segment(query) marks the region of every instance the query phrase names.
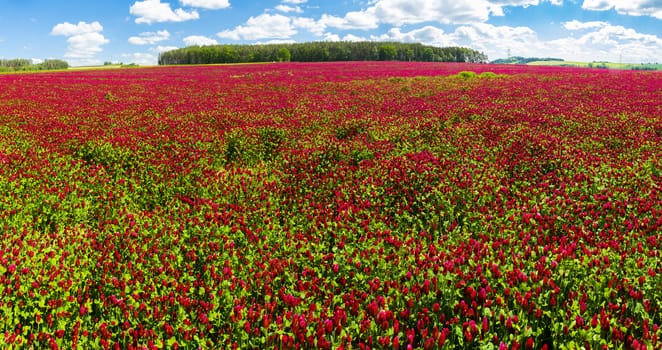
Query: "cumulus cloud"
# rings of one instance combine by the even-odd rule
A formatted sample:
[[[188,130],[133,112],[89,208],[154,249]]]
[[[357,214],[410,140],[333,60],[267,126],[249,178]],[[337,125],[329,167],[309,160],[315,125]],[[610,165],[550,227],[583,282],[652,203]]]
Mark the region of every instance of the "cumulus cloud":
[[[102,25],[97,21],[90,23],[82,22],[82,21],[77,24],[73,24],[68,22],[61,23],[54,26],[51,32],[52,35],[72,36],[81,34],[99,32],[103,31]]]
[[[130,63],[134,63],[140,65],[156,65],[158,61],[158,57],[156,55],[149,53],[133,53],[129,54],[125,54],[121,55],[123,61]]]
[[[219,43],[216,40],[205,36],[191,35],[193,36],[188,36],[183,39],[183,43],[184,42],[186,46],[197,46],[216,45]]]
[[[278,44],[289,44],[296,43],[296,41],[295,40],[287,39],[273,39],[275,40],[262,41],[258,41],[253,44],[255,45],[259,45]]]
[[[137,36],[130,37],[128,40],[129,43],[136,45],[149,45],[157,43],[163,41],[170,39],[170,34],[166,29],[161,31],[153,32],[145,32],[141,33]]]
[[[304,11],[298,6],[290,6],[282,4],[280,4],[275,7],[276,10],[281,12],[288,13],[292,12],[297,13],[301,13]]]
[[[78,22],[78,24],[74,24],[67,22],[61,23],[56,25],[52,28],[51,35],[63,36],[67,37],[68,48],[64,57],[76,59],[89,59],[93,57],[98,53],[103,51],[102,46],[110,42],[102,33],[104,27],[97,21],[91,23],[83,22]]]
[[[169,3],[163,3],[159,0],[145,0],[143,1],[136,1],[130,8],[130,14],[136,16],[135,23],[139,24],[143,23],[148,24],[159,22],[181,22],[200,18],[198,12],[194,10],[188,11],[180,8],[173,10]]]
[[[358,11],[347,12],[344,17],[340,17],[324,14],[316,24],[322,28],[331,27],[343,30],[349,30],[356,29],[363,30],[374,29],[378,27],[379,19],[375,16],[374,11],[366,11],[362,12]]]
[[[606,27],[604,26],[610,25],[606,22],[600,21],[581,22],[577,20],[571,20],[573,21],[564,22],[563,25],[565,29],[570,30],[579,30],[597,28]]]
[[[378,28],[382,25],[392,25],[397,27],[432,22],[447,24],[464,24],[483,23],[487,21],[490,15],[503,15],[503,8],[509,6],[520,6],[524,7],[538,5],[543,2],[549,2],[556,5],[562,4],[563,0],[479,0],[467,1],[445,0],[432,1],[426,0],[369,0],[365,8],[340,15],[323,14],[317,19],[266,13],[249,19],[245,24],[216,33],[220,38],[235,40],[287,39],[298,33],[297,29],[304,29],[319,37],[327,37],[331,40],[335,40],[339,35],[326,32],[330,28],[344,31],[355,30],[373,30]],[[300,13],[304,11],[298,5],[308,2],[304,0],[283,0],[274,9],[283,13]]]
[[[365,15],[377,16],[380,23],[392,24],[398,26],[428,22],[436,22],[446,24],[465,24],[486,22],[490,15],[504,16],[503,7],[520,7],[537,6],[544,2],[549,2],[555,5],[562,5],[563,0],[477,0],[467,1],[445,0],[434,1],[420,0],[376,0],[364,11]]]
[[[238,26],[231,30],[225,30],[216,34],[221,38],[235,40],[283,39],[288,38],[298,33],[291,18],[280,14],[265,14],[249,18],[244,25]]]
[[[483,23],[478,23],[458,27],[452,32],[447,33],[440,28],[431,25],[405,32],[398,28],[394,28],[382,35],[372,38],[376,40],[393,40],[409,42],[419,42],[430,45],[439,46],[459,46],[470,47],[485,53],[491,58],[500,56],[509,49],[523,55],[532,55],[540,49],[540,41],[534,31],[527,27],[496,26]]]
[[[637,16],[649,16],[662,19],[662,1],[656,0],[630,0],[626,1],[618,0],[584,0],[582,6],[583,9],[598,11],[605,11],[614,9],[618,14]]]
[[[168,51],[179,49],[179,47],[173,46],[157,46],[152,49],[155,52],[159,53],[163,52]]]
[[[560,0],[487,0],[490,4],[498,6],[511,6],[522,7],[535,6],[539,5],[544,2],[549,2],[554,5],[562,5],[564,1]]]
[[[313,34],[317,36],[321,36],[324,32],[326,27],[322,24],[315,20],[311,18],[303,17],[293,17],[292,20],[292,24],[295,28],[299,28],[307,30]]]
[[[476,0],[468,1],[446,0],[431,1],[427,0],[374,0],[369,2],[369,6],[361,11],[349,12],[344,17],[328,16],[319,20],[322,24],[340,29],[374,29],[380,24],[389,24],[399,26],[431,22],[446,24],[466,24],[487,22],[490,15],[503,16],[505,7],[520,7],[537,6],[544,2],[549,2],[555,5],[562,5],[563,0]]]
[[[484,0],[463,1],[451,0],[428,1],[426,0],[376,0],[374,4],[365,11],[366,14],[376,16],[380,22],[399,26],[407,24],[413,24],[427,22],[436,22],[448,24],[455,23],[464,23],[483,22],[488,20],[490,4]]]
[[[366,38],[357,36],[352,34],[348,34],[344,36],[341,38],[339,35],[331,33],[327,33],[325,34],[324,35],[324,41],[343,41],[350,42],[367,41],[368,39]]]
[[[430,45],[441,46],[459,46],[470,47],[487,54],[490,59],[505,57],[510,50],[513,55],[535,57],[557,57],[573,61],[592,61],[657,62],[662,55],[662,38],[654,35],[640,33],[633,29],[602,22],[581,22],[576,20],[563,23],[563,27],[571,34],[581,34],[577,36],[569,36],[551,40],[542,40],[535,31],[529,27],[497,26],[485,23],[477,23],[459,26],[453,32],[446,32],[440,28],[430,25],[408,31],[396,27],[381,35],[371,37],[372,40],[388,40],[410,42],[419,42]]]
[[[577,22],[572,28],[579,27],[575,30],[583,30],[582,35],[578,37],[563,38],[550,42],[550,46],[556,47],[567,56],[573,56],[581,60],[615,61],[638,62],[657,62],[662,55],[662,38],[655,35],[640,33],[633,29],[602,22]],[[601,23],[600,27],[595,23]]]
[[[506,7],[522,7],[537,6],[544,2],[550,2],[551,4],[559,6],[563,4],[563,0],[488,0],[488,8],[492,15],[499,16],[504,16],[505,14],[503,8]]]
[[[273,14],[265,13],[255,17],[251,17],[242,25],[217,33],[217,37],[233,40],[258,40],[267,39],[290,40],[292,36],[298,34],[298,29],[304,29],[317,36],[323,36],[329,27],[343,30],[358,29],[372,29],[377,28],[377,21],[375,17],[365,16],[359,12],[349,12],[343,17],[330,16],[326,14],[322,15],[320,19],[316,19],[305,17],[292,17],[279,14]]]
[[[216,10],[230,7],[229,0],[181,0],[181,3],[185,6],[195,7],[200,8]]]

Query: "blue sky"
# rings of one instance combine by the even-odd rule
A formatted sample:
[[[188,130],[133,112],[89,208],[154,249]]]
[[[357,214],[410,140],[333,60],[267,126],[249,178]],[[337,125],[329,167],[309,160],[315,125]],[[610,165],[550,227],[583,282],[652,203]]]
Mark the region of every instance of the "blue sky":
[[[0,58],[64,59],[73,65],[92,65],[108,61],[145,64],[155,64],[159,53],[165,50],[192,45],[235,43],[241,44],[335,40],[367,40],[417,42],[438,46],[467,46],[486,53],[490,60],[511,56],[559,57],[568,60],[630,62],[662,62],[662,0],[336,0],[278,0],[256,1],[224,0],[160,0],[126,1],[62,0],[56,1],[34,0],[0,0]]]

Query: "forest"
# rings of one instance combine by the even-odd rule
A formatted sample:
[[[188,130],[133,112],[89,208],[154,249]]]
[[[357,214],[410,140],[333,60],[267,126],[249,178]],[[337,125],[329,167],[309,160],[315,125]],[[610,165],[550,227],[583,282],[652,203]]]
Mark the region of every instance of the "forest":
[[[0,72],[25,71],[53,70],[61,69],[65,69],[69,68],[69,64],[65,61],[57,59],[47,59],[40,63],[35,63],[30,59],[17,58],[15,59],[0,59]]]
[[[251,45],[241,45],[235,44],[204,46],[192,46],[164,52],[159,55],[158,65],[203,64],[265,62],[289,62],[362,61],[404,61],[449,62],[487,63],[487,56],[483,53],[472,49],[461,47],[441,47],[429,46],[418,43],[376,42],[318,42]]]

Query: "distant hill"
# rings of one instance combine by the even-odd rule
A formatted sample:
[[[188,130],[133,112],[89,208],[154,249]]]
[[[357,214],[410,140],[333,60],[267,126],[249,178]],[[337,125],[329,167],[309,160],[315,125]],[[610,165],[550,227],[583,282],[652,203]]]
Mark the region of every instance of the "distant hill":
[[[556,61],[562,62],[565,60],[558,58],[545,58],[529,57],[513,56],[515,57],[504,58],[495,60],[490,63],[497,64],[528,64],[532,62]]]

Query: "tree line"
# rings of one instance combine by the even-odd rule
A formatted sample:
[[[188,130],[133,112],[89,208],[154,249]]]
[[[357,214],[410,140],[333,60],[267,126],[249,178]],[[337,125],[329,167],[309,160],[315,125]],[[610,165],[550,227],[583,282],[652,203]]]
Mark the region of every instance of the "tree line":
[[[52,70],[65,69],[69,68],[68,62],[62,60],[56,59],[47,59],[42,62],[38,63],[33,63],[33,60],[27,59],[18,58],[16,59],[0,59],[0,72],[27,71]]]
[[[294,43],[251,45],[233,44],[202,46],[191,46],[164,52],[159,55],[158,61],[159,65],[204,64],[264,62],[276,61],[281,62],[289,61],[304,62],[337,61],[414,61],[487,63],[487,56],[483,53],[472,49],[461,47],[439,47],[429,46],[417,43],[381,42],[310,42],[306,43]]]

